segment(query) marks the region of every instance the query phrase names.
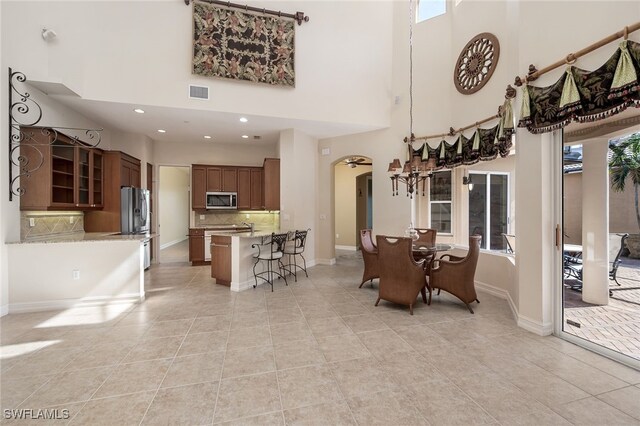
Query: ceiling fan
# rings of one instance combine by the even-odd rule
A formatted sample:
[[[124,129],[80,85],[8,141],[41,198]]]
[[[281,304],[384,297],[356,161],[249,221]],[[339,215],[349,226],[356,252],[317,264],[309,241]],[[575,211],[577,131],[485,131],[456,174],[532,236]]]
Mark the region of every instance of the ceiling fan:
[[[359,165],[372,165],[372,163],[371,162],[367,162],[367,159],[363,158],[354,157],[350,157],[350,158],[345,159],[345,165],[346,165],[351,168],[355,168]]]

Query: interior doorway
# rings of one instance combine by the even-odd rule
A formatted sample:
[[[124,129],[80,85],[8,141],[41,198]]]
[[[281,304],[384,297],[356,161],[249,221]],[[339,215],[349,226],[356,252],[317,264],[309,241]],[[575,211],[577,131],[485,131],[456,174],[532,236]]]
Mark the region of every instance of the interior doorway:
[[[359,230],[372,227],[373,219],[372,214],[373,198],[372,163],[370,158],[363,156],[349,156],[335,163],[334,170],[335,241],[336,256],[347,255],[356,252],[359,247]]]
[[[189,254],[189,243],[188,239],[190,219],[190,166],[159,166],[158,217],[160,239],[160,250],[159,263],[188,262]]]
[[[621,163],[636,164],[640,156],[640,126],[624,129],[616,128],[608,122],[591,130],[564,133],[562,147],[562,261],[561,335],[578,344],[631,365],[640,366],[640,252],[636,252],[631,241],[640,231],[640,221],[636,206],[636,191],[640,189],[635,185],[631,173],[626,175],[623,189],[615,181],[620,179]]]

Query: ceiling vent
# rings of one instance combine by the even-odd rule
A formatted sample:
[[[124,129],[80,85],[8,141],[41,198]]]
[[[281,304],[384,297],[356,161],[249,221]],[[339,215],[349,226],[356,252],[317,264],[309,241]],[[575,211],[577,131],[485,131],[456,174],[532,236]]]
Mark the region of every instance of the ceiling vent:
[[[192,99],[208,100],[209,98],[209,88],[206,86],[189,85],[189,98]]]
[[[261,138],[261,136],[259,135],[254,135],[253,138],[255,140],[260,140]]]

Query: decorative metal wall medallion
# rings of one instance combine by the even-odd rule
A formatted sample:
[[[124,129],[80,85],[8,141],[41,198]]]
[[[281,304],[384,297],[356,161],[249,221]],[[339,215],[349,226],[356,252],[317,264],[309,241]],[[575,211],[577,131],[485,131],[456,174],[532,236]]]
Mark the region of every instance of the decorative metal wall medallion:
[[[488,82],[496,68],[499,57],[500,49],[498,40],[492,33],[481,33],[472,38],[465,46],[462,50],[458,58],[453,75],[455,85],[457,90],[461,93],[466,95],[475,93],[479,90]]]

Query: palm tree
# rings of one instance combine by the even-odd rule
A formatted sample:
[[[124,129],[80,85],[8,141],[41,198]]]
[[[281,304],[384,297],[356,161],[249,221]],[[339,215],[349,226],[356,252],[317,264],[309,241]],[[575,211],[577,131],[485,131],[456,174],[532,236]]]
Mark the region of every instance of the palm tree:
[[[629,178],[634,187],[635,195],[635,208],[638,227],[640,229],[639,191],[640,183],[640,132],[632,135],[628,138],[617,144],[612,143],[608,146],[612,150],[612,155],[609,161],[609,167],[612,181],[611,185],[613,190],[617,192],[623,192],[625,189],[625,184]]]

